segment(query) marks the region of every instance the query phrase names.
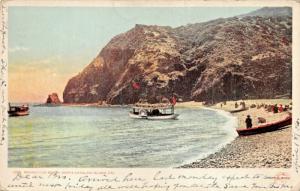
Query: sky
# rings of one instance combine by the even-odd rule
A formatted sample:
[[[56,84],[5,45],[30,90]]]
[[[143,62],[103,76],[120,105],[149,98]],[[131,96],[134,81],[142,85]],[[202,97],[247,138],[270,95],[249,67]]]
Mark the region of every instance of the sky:
[[[260,8],[258,7],[159,7],[66,7],[9,7],[8,13],[8,93],[10,102],[45,102],[49,93],[57,92],[61,100],[63,91],[69,79],[77,74],[95,58],[112,37],[118,34],[126,32],[135,26],[135,24],[156,25],[176,27],[193,23],[203,22],[219,18],[225,18],[247,13]]]

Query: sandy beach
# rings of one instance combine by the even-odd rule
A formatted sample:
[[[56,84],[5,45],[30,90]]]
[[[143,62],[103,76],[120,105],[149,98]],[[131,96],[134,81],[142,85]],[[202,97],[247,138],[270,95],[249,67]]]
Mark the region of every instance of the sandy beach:
[[[180,168],[254,168],[290,168],[292,160],[292,130],[291,125],[280,130],[248,136],[238,137],[232,142],[224,147],[219,152],[212,154],[205,158],[195,162],[181,166]],[[245,120],[247,115],[251,116],[254,126],[258,125],[257,117],[261,117],[265,118],[267,122],[276,121],[285,118],[288,114],[287,112],[277,113],[268,112],[263,108],[258,109],[256,108],[250,108],[248,110],[232,114],[238,118],[238,128],[245,128]],[[292,101],[289,99],[271,99],[269,100],[244,100],[247,107],[253,104],[259,105],[263,103],[266,104],[276,104],[289,105]],[[228,101],[225,106],[223,102],[209,107],[216,109],[221,109],[227,111],[234,109],[235,101]],[[178,104],[179,107],[203,107],[202,103],[192,102]]]

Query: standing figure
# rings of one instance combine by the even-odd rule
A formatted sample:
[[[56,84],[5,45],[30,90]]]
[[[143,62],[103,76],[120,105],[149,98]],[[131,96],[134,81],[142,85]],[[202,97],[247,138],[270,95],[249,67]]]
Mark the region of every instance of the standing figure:
[[[235,104],[235,108],[238,108],[238,105],[236,101]]]
[[[278,113],[278,107],[276,103],[273,108],[273,113]]]
[[[283,112],[283,107],[281,103],[278,109],[278,110],[280,113]]]
[[[252,120],[250,116],[251,115],[247,115],[247,117],[245,121],[247,129],[252,127]]]

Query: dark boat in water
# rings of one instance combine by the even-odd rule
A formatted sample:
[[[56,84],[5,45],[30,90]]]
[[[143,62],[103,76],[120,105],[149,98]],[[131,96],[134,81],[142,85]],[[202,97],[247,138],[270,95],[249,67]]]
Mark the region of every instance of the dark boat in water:
[[[8,113],[10,117],[17,116],[24,116],[29,115],[29,109],[28,105],[16,106],[11,106],[9,103],[9,108]]]
[[[257,126],[250,128],[241,128],[236,130],[239,135],[240,136],[244,136],[256,134],[268,132],[277,130],[285,126],[293,124],[292,123],[292,119],[291,114],[284,119],[279,121],[264,124],[264,125]]]

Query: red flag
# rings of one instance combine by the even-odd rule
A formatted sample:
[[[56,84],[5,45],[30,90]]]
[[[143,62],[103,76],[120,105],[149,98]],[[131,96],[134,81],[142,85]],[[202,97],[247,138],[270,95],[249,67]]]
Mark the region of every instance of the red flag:
[[[172,105],[175,105],[176,103],[176,97],[174,95],[171,100]]]
[[[133,82],[132,87],[135,89],[140,89],[140,84],[136,82]]]

